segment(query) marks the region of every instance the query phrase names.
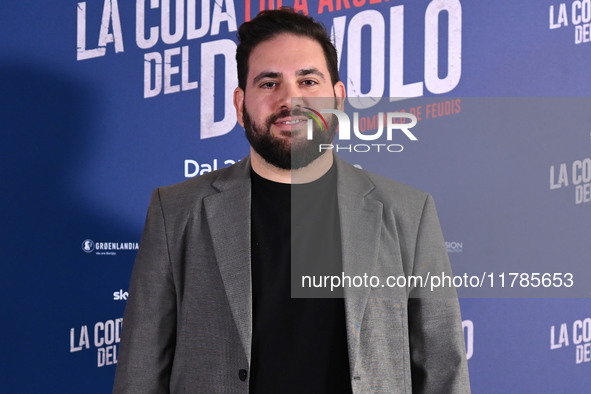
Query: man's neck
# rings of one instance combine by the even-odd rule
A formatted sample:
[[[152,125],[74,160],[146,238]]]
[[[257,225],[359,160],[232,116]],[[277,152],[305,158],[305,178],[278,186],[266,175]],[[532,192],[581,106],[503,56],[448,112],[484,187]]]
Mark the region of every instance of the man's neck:
[[[287,169],[282,169],[271,164],[265,160],[251,147],[250,151],[251,155],[251,164],[254,171],[260,176],[264,178],[278,183],[295,184],[308,183],[316,180],[323,176],[331,167],[334,161],[332,151],[328,150],[305,167],[293,170]]]

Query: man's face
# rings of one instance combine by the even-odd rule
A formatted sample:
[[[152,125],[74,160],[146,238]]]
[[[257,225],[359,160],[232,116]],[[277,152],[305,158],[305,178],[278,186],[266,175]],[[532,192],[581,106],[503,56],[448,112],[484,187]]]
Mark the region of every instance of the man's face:
[[[263,42],[256,46],[250,54],[246,90],[236,89],[234,99],[240,124],[244,127],[249,141],[254,150],[270,164],[283,169],[296,169],[306,166],[320,155],[319,143],[331,143],[337,125],[328,116],[329,130],[315,131],[313,140],[307,140],[307,122],[309,118],[302,107],[310,107],[318,109],[336,107],[336,97],[345,97],[344,85],[340,82],[332,86],[323,50],[319,43],[310,38],[288,34],[281,34],[276,37]]]

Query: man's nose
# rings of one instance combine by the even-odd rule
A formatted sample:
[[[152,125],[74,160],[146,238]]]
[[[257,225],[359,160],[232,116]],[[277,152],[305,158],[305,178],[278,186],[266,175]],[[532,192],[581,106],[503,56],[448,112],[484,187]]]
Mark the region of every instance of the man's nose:
[[[278,103],[280,108],[285,108],[289,110],[296,107],[304,105],[303,104],[302,94],[297,83],[292,83],[288,84],[283,84],[280,90],[279,103]]]

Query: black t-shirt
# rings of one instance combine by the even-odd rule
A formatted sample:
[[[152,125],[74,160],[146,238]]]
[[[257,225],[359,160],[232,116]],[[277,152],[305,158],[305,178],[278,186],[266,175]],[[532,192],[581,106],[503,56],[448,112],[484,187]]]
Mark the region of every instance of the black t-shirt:
[[[252,171],[252,229],[251,247],[253,310],[253,334],[250,379],[250,393],[351,393],[344,304],[343,298],[291,298],[292,270],[295,285],[301,280],[301,275],[340,274],[342,270],[339,220],[336,190],[336,170],[334,166],[323,177],[311,183],[299,185],[281,184],[264,179]]]

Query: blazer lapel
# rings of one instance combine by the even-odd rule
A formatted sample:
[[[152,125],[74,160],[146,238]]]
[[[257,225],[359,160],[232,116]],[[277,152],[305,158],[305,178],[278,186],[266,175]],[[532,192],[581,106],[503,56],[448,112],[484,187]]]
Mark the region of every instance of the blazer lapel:
[[[252,332],[251,236],[251,199],[250,162],[248,158],[226,171],[211,185],[220,192],[204,198],[206,215],[218,264],[228,299],[247,358],[250,364]],[[372,275],[377,263],[382,217],[382,203],[366,197],[375,186],[367,177],[359,175],[356,169],[335,156],[338,177],[337,187],[343,263],[343,269],[346,275],[355,276]],[[345,302],[349,358],[352,374],[356,369],[356,362],[359,353],[360,329],[365,309],[371,289],[368,285],[357,288],[345,288]]]
[[[252,323],[251,257],[251,229],[250,220],[251,200],[250,161],[248,157],[222,174],[212,185],[219,193],[209,196],[204,199],[205,210],[217,261],[233,316],[249,363],[251,355]]]
[[[366,197],[376,186],[365,176],[361,176],[355,168],[345,163],[335,155],[338,180],[337,186],[342,248],[343,268],[345,275],[354,276],[372,275],[377,265],[383,206],[381,202]],[[347,332],[349,356],[351,372],[355,373],[359,349],[361,324],[371,289],[369,285],[359,287],[345,288],[345,304],[347,324]]]

